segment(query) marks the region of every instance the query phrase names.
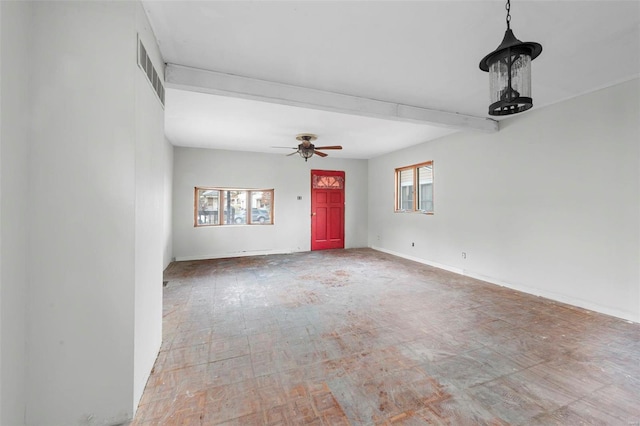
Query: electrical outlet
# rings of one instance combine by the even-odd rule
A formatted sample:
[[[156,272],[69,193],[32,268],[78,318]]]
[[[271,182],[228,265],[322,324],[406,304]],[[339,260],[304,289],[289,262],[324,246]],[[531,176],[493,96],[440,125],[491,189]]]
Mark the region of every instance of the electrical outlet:
[[[465,259],[466,259],[467,255],[466,252],[462,252],[462,258]]]
[[[415,245],[414,241],[413,243],[412,241],[411,246],[414,247]]]

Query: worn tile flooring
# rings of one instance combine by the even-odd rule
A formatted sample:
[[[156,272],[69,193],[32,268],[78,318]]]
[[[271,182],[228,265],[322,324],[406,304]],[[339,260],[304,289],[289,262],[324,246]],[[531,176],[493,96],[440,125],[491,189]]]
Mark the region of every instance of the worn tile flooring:
[[[172,263],[165,273],[163,344],[132,425],[371,425],[378,424],[519,425],[640,424],[640,325],[517,292],[368,249],[354,249],[256,257]]]

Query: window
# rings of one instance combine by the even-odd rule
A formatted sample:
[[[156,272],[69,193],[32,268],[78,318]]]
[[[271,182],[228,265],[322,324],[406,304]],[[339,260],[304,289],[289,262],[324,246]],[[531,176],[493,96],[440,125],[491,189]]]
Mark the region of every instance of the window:
[[[427,162],[410,166],[395,169],[396,193],[395,212],[420,212],[429,214],[433,214],[434,209],[433,198],[433,161]]]
[[[237,225],[264,225],[273,224],[273,207],[274,189],[269,189],[250,190],[244,189],[218,188],[211,188],[195,187],[194,216],[194,226]]]
[[[340,176],[327,176],[313,175],[313,189],[344,189],[344,177]]]

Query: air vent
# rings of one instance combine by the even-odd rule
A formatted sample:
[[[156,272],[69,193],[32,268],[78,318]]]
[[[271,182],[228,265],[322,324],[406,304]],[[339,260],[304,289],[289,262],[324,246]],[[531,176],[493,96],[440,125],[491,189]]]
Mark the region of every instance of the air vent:
[[[144,71],[147,78],[158,97],[164,108],[165,102],[165,89],[161,78],[153,65],[141,40],[138,37],[138,64],[143,71]]]

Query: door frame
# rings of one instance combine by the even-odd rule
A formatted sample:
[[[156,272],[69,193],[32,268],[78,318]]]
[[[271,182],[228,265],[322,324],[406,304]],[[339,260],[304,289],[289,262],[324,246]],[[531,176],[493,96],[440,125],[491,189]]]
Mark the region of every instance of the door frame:
[[[330,170],[312,169],[310,177],[311,203],[310,201],[311,215],[311,228],[310,243],[311,250],[338,249],[345,247],[345,227],[346,205],[346,173],[341,170]],[[315,188],[315,183],[314,176],[334,176],[339,178],[338,181],[341,182],[341,187],[336,189],[326,188],[330,191],[341,191],[342,208],[340,222],[340,239],[341,243],[330,247],[318,248],[315,242],[316,216],[314,210],[316,206],[315,191],[322,188]],[[316,247],[314,249],[314,242]]]

